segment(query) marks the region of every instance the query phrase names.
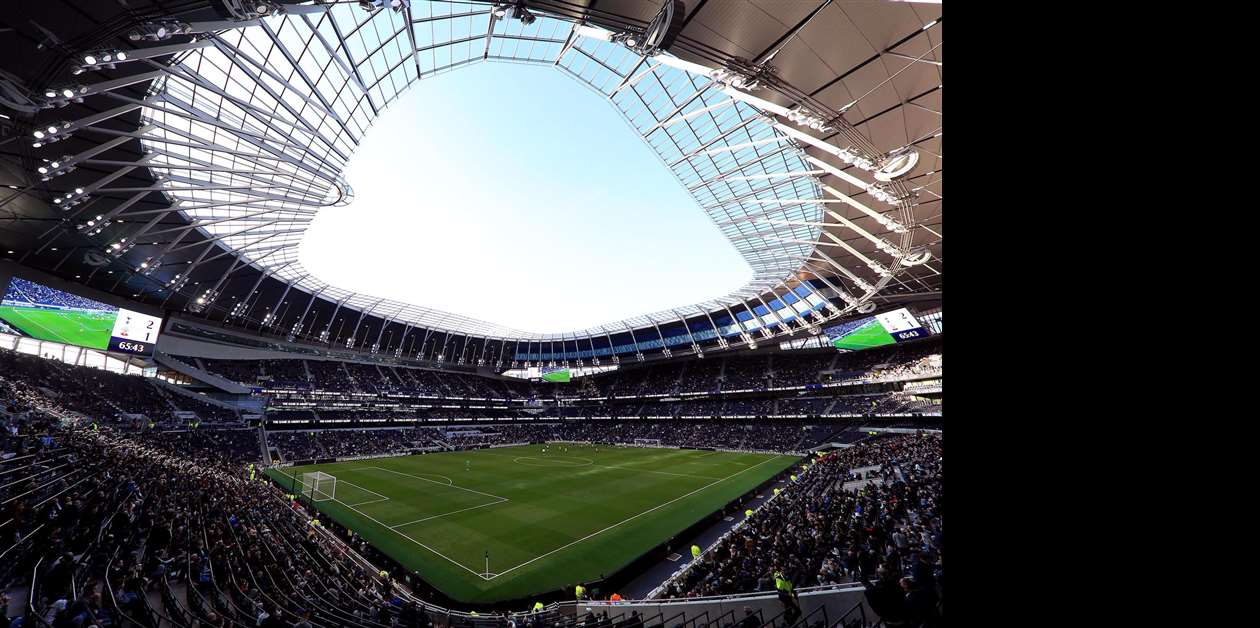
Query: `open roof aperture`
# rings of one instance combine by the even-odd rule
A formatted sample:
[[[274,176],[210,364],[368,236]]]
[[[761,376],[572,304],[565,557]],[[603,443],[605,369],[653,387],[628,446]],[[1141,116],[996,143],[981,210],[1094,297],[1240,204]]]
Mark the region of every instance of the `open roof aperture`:
[[[322,210],[304,236],[299,259],[304,267],[329,283],[536,332],[560,332],[612,323],[620,319],[719,297],[745,285],[752,270],[649,149],[606,102],[570,78],[550,68],[500,64],[483,64],[422,82],[383,113],[349,162],[345,176],[356,192],[349,207]]]

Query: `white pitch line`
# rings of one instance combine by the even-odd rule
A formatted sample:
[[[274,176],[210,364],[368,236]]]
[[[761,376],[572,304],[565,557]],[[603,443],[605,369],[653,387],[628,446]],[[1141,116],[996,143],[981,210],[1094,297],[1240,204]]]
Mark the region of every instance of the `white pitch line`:
[[[507,498],[501,498],[500,500],[458,510],[431,516],[404,523],[391,526],[391,530],[406,526],[438,518],[444,517],[463,512],[495,505],[509,501]]]
[[[479,577],[485,578],[482,574],[465,566],[444,554],[413,538],[394,529],[373,517],[339,500],[333,499],[336,501],[383,527],[416,544],[444,559]]]
[[[482,574],[461,564],[453,559],[421,542],[405,534],[394,529],[368,514],[361,511],[353,506],[334,498],[333,500],[374,522],[382,527],[391,531],[455,565],[481,578],[486,578]],[[282,474],[296,479],[296,476],[287,474],[282,472]]]
[[[384,468],[371,466],[361,467],[352,470],[365,469],[375,469],[413,478],[432,483],[473,493],[497,499],[507,499],[503,497],[450,484],[446,484],[418,476],[410,474],[399,472]]]
[[[348,484],[366,492],[371,493],[378,496],[381,499],[370,500],[362,502],[357,502],[353,505],[356,506],[365,505],[371,503],[377,503],[389,500],[389,497],[346,480],[341,480],[342,483]]]
[[[754,465],[745,468],[726,477],[711,483],[638,514],[620,521],[603,529],[581,538],[501,572],[485,579],[489,580],[503,575],[588,539],[671,504],[756,467],[784,456],[777,455]]]

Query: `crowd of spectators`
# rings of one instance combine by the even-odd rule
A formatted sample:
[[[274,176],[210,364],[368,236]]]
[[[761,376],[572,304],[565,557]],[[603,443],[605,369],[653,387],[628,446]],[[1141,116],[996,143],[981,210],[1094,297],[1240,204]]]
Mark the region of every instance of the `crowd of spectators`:
[[[168,394],[140,378],[75,367],[0,350],[0,481],[0,551],[9,550],[0,564],[0,587],[34,573],[35,608],[53,625],[120,625],[125,618],[153,614],[146,589],[157,587],[169,601],[161,611],[211,625],[293,625],[309,615],[314,626],[421,625],[420,612],[395,597],[391,584],[346,555],[342,546],[310,526],[310,516],[263,482],[247,482],[245,465],[263,460],[263,445],[277,448],[284,460],[397,453],[424,444],[463,447],[555,440],[800,452],[832,437],[836,426],[792,421],[574,421],[467,427],[267,432],[264,444],[259,429],[157,429],[91,416],[67,429],[55,414],[76,414],[120,390],[127,403],[107,405],[117,414],[180,402],[182,395]],[[858,582],[868,586],[871,604],[883,617],[931,624],[942,592],[942,443],[940,435],[918,434],[869,439],[820,459],[669,586],[672,598],[771,589],[774,572],[784,572],[798,586]],[[729,411],[731,401],[657,402],[657,406],[692,404],[696,416]],[[823,401],[805,397],[746,401],[773,404],[792,411]],[[855,402],[879,401],[877,396],[854,395]],[[688,370],[679,368],[666,377],[684,377]]]
[[[446,443],[459,447],[468,447],[525,442],[556,441],[577,441],[622,444],[646,443],[672,446],[781,451],[798,451],[815,446],[822,438],[837,430],[832,426],[813,426],[796,423],[760,423],[681,421],[584,422],[548,423],[528,425],[503,425],[480,428],[450,428],[442,438]]]
[[[943,369],[943,355],[938,352],[915,359],[879,365],[872,369],[867,376],[870,380],[891,380],[937,374],[941,373]]]
[[[307,431],[303,430],[287,431],[269,431],[266,435],[268,445],[277,448],[283,461],[320,458],[377,455],[406,452],[416,446],[416,436],[413,429],[391,428],[365,430],[351,429]]]
[[[166,392],[155,382],[137,375],[126,375],[93,368],[74,366],[55,360],[0,349],[0,391],[5,399],[38,407],[62,416],[77,414],[102,424],[139,429],[152,423],[167,427],[186,423],[175,414],[191,413],[200,422],[236,422],[239,416],[233,411],[189,396]]]
[[[422,607],[400,594],[393,580],[347,553],[344,545],[312,523],[314,515],[286,499],[280,490],[262,481],[250,481],[239,463],[176,456],[147,438],[131,438],[106,431],[70,430],[46,419],[34,419],[0,440],[0,460],[12,460],[0,495],[5,501],[0,586],[20,579],[30,585],[34,611],[45,623],[30,617],[3,619],[4,625],[87,626],[159,625],[185,625],[210,626],[415,628],[431,625]],[[161,591],[161,604],[154,603],[150,590]]]
[[[861,581],[866,587],[869,604],[885,621],[895,625],[938,625],[937,608],[942,595],[943,543],[943,448],[940,434],[921,433],[870,439],[819,459],[787,486],[667,586],[666,596],[677,598],[775,589],[775,573],[781,574],[797,587]],[[870,466],[866,473],[854,473]]]
[[[39,305],[95,311],[116,312],[117,308],[113,306],[77,295],[62,291],[17,277],[12,277],[4,295],[4,300],[16,305],[21,304]]]
[[[547,399],[579,397],[590,399],[669,396],[685,393],[717,393],[733,391],[762,391],[775,388],[816,386],[847,379],[888,380],[940,372],[941,342],[938,338],[908,345],[896,345],[857,352],[839,353],[828,350],[808,352],[788,351],[720,356],[664,364],[623,365],[621,369],[580,378],[567,385],[478,376],[464,373],[326,360],[200,361],[205,369],[243,383],[288,383],[297,387],[347,393],[391,395],[395,393],[456,398],[498,399]]]

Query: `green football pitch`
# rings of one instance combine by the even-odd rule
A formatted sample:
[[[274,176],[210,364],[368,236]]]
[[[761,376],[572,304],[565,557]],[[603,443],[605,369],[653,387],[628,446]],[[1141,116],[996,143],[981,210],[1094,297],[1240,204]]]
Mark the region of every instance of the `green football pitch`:
[[[316,502],[318,508],[455,600],[465,603],[490,603],[565,588],[609,574],[800,460],[796,456],[646,448],[552,444],[544,454],[542,445],[525,446],[363,460],[268,470],[275,480],[300,492],[302,474],[320,470],[336,477],[335,499]]]
[[[47,310],[34,308],[7,306],[0,306],[0,318],[32,337],[45,340],[103,350],[107,350],[113,325],[117,315],[113,312],[88,313],[84,312]]]
[[[884,328],[878,320],[873,320],[868,323],[833,341],[833,346],[842,349],[856,350],[892,344],[896,341]]]

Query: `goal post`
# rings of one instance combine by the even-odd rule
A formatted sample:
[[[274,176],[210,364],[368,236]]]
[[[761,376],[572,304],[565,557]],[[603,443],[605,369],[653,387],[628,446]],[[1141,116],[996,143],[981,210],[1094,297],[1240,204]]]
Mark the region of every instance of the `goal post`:
[[[335,499],[337,478],[333,475],[322,472],[308,472],[302,474],[302,494],[314,502],[330,500]]]
[[[646,446],[651,447],[655,446],[657,447],[661,446],[661,439],[635,438],[633,443],[638,446]]]

